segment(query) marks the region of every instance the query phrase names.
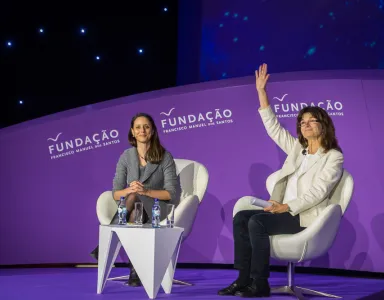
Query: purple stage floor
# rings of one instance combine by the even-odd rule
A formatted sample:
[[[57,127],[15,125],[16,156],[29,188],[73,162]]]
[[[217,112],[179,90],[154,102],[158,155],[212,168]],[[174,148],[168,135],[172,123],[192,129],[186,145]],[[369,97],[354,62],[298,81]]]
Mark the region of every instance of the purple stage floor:
[[[45,300],[49,299],[66,300],[80,300],[106,299],[110,300],[125,299],[149,299],[142,287],[136,288],[127,287],[118,281],[108,281],[102,295],[96,295],[97,268],[63,268],[61,269],[0,269],[0,300]],[[234,298],[217,296],[217,290],[231,283],[236,276],[237,272],[233,270],[202,270],[180,269],[176,271],[176,279],[191,282],[195,286],[187,286],[173,285],[172,295],[167,295],[160,289],[157,299],[230,299]],[[368,279],[302,274],[296,274],[297,285],[337,295],[347,299],[384,299],[384,280],[376,279]],[[285,285],[285,273],[271,273],[270,285]],[[121,268],[114,268],[111,273],[111,277],[120,276],[127,274],[127,269]],[[295,299],[285,295],[274,295],[269,299]],[[311,299],[328,299],[321,297],[314,297]]]

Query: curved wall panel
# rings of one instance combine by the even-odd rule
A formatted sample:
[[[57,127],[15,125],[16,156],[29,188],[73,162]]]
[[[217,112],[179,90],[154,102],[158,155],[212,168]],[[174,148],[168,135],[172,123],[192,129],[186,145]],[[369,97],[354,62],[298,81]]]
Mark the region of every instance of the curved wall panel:
[[[0,264],[79,263],[94,262],[88,254],[98,242],[98,223],[95,211],[96,200],[103,191],[111,189],[116,164],[120,154],[128,147],[127,134],[131,117],[140,110],[149,113],[155,118],[163,144],[176,158],[186,158],[201,162],[208,168],[210,175],[208,190],[199,210],[192,233],[182,247],[179,262],[233,263],[232,218],[232,209],[236,200],[246,194],[266,198],[265,181],[268,175],[280,167],[286,157],[267,136],[258,114],[258,103],[253,77],[242,78],[180,87],[122,98],[49,116],[0,130],[0,253]],[[345,168],[349,170],[355,179],[355,191],[349,208],[342,222],[339,234],[332,248],[326,256],[305,264],[312,266],[384,272],[384,235],[379,231],[384,221],[383,187],[384,179],[382,172],[384,165],[380,150],[384,147],[382,136],[384,103],[384,72],[342,72],[311,72],[272,75],[269,90],[271,104],[285,127],[295,133],[295,114],[304,105],[319,105],[327,109],[334,119],[339,140],[345,155]]]

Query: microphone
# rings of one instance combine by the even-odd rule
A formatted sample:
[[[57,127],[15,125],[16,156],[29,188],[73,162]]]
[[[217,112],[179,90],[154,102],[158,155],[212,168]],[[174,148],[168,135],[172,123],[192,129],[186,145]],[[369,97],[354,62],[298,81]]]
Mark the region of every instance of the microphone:
[[[306,149],[305,148],[302,152],[302,155],[306,155],[307,153]]]

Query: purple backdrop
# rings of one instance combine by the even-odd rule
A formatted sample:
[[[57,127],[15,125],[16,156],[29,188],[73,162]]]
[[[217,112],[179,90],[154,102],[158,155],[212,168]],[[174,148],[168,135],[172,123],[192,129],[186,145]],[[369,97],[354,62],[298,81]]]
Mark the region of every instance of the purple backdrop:
[[[154,116],[163,143],[175,158],[185,158],[201,162],[207,167],[210,174],[209,186],[198,213],[192,233],[182,246],[179,262],[233,263],[232,212],[235,201],[246,194],[266,198],[265,181],[268,175],[279,168],[285,158],[283,154],[266,134],[257,111],[258,103],[253,77],[191,85],[122,98],[53,115],[0,130],[0,173],[0,264],[77,263],[94,262],[88,254],[98,242],[98,223],[95,210],[96,201],[100,193],[111,188],[116,164],[120,154],[128,147],[127,136],[130,118],[139,111],[148,112]],[[384,72],[311,72],[272,75],[269,90],[272,105],[284,126],[294,132],[295,115],[302,105],[320,105],[333,115],[338,137],[345,154],[345,167],[355,178],[355,191],[334,245],[327,255],[305,265],[383,272],[384,235],[379,232],[384,221],[383,188],[383,160],[379,152],[384,143],[380,137],[384,122],[381,114],[384,105],[380,98],[384,92]],[[175,117],[197,120],[191,124],[172,126]],[[215,125],[209,125],[211,116]],[[200,125],[193,128],[189,125]]]

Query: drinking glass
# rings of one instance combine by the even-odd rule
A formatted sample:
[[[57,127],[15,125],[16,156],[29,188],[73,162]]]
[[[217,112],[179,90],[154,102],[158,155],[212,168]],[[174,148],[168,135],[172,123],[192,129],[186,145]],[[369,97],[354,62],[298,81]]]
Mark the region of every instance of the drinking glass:
[[[143,203],[141,202],[136,202],[135,205],[135,214],[134,223],[138,225],[142,225],[143,223]]]
[[[167,207],[167,227],[169,228],[173,228],[174,226],[174,215],[175,205],[173,204],[167,204],[166,209]]]

